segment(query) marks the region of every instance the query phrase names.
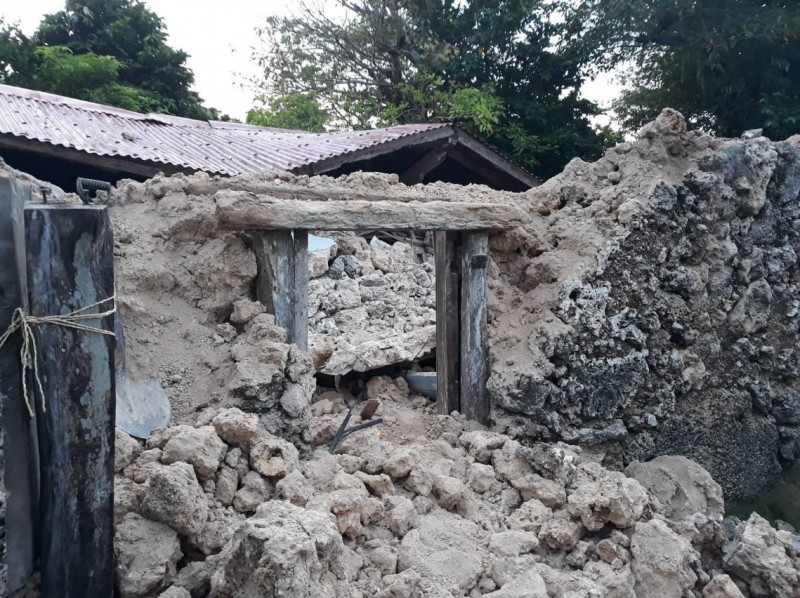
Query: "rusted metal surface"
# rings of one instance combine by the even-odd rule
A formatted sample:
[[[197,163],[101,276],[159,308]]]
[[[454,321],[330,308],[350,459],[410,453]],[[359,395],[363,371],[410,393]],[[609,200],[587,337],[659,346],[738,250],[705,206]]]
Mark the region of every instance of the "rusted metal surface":
[[[220,174],[231,175],[275,169],[292,170],[401,139],[439,130],[444,134],[452,133],[452,126],[443,123],[407,125],[364,131],[349,131],[320,134],[276,129],[233,123],[199,121],[162,115],[147,115],[40,92],[0,85],[0,134],[7,134],[99,155],[122,157]]]
[[[142,114],[117,108],[12,86],[0,85],[0,146],[74,160],[95,156],[99,166],[150,177],[160,171],[169,173],[204,171],[211,174],[232,175],[278,170],[310,175],[329,172],[349,163],[365,160],[404,148],[436,143],[452,147],[457,146],[471,155],[477,156],[478,170],[489,172],[502,183],[497,188],[524,189],[538,185],[539,181],[531,174],[458,128],[448,123],[411,124],[371,130],[313,133],[227,122],[203,121],[158,114]]]
[[[376,398],[370,398],[364,405],[361,411],[360,416],[363,421],[370,420],[375,414],[380,405],[380,400]]]

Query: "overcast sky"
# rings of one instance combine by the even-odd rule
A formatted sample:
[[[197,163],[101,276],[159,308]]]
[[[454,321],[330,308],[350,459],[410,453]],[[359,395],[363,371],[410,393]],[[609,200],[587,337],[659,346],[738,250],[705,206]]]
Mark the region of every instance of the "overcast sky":
[[[247,111],[252,105],[252,93],[240,86],[243,80],[258,73],[251,57],[251,48],[259,42],[254,30],[269,14],[289,14],[298,0],[144,0],[146,4],[164,20],[169,36],[169,45],[186,51],[189,55],[188,65],[195,74],[195,87],[206,103],[236,118],[243,119]],[[9,22],[19,21],[24,32],[30,34],[35,30],[44,15],[63,9],[65,0],[0,0],[0,13]],[[584,86],[584,94],[590,99],[606,104],[618,93],[618,88],[608,76]]]

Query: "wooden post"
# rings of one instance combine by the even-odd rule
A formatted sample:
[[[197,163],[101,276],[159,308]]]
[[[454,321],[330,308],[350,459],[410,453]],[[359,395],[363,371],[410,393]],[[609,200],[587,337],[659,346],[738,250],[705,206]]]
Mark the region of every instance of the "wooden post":
[[[38,509],[38,464],[36,450],[36,418],[30,415],[23,399],[21,365],[19,358],[21,336],[17,333],[0,350],[0,398],[2,405],[4,474],[3,478],[7,494],[5,525],[6,556],[8,589],[13,593],[26,585],[34,570]],[[25,265],[24,205],[31,192],[10,178],[0,178],[0,335],[10,325],[14,310],[19,306],[27,311],[27,287]]]
[[[461,412],[469,418],[488,425],[490,408],[486,386],[488,375],[487,328],[486,286],[486,270],[488,263],[488,234],[484,232],[464,232],[462,238],[461,320],[461,356],[460,360],[461,376]]]
[[[257,267],[256,286],[256,299],[264,305],[269,313],[276,315],[275,302],[273,298],[273,282],[272,267],[270,263],[269,256],[271,250],[270,237],[269,233],[257,231],[251,235],[252,243],[252,247],[256,260]]]
[[[460,411],[459,396],[460,373],[459,368],[460,344],[459,335],[460,320],[459,316],[460,308],[459,266],[456,248],[456,238],[459,233],[436,231],[434,240],[436,288],[436,356],[437,378],[437,412],[446,416],[453,411]]]
[[[253,234],[253,249],[256,257],[258,272],[256,283],[256,294],[259,301],[266,306],[268,311],[275,315],[276,323],[287,331],[288,340],[304,351],[308,349],[308,233],[304,230],[287,231],[283,230],[260,231]]]
[[[112,598],[114,585],[113,523],[114,426],[115,422],[114,337],[44,324],[35,327],[38,355],[38,372],[45,396],[39,398],[40,410],[38,417],[41,483],[41,597],[46,598]],[[32,315],[41,316],[66,314],[112,296],[114,292],[112,233],[105,206],[58,206],[39,205],[26,207],[29,298]],[[114,331],[114,317],[110,316],[100,320],[85,320],[84,324]]]
[[[308,270],[308,232],[304,230],[294,230],[294,251],[295,261],[294,265],[293,298],[294,303],[291,327],[291,340],[303,351],[308,351],[308,283],[309,279]]]

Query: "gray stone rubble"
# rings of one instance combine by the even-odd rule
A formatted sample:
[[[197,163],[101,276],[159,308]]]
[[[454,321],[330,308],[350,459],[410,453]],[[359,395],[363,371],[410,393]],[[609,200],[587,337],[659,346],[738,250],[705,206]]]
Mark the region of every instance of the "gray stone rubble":
[[[119,291],[133,367],[163,383],[179,421],[189,421],[198,406],[252,400],[262,414],[289,406],[280,419],[265,418],[265,422],[300,434],[308,419],[301,406],[309,391],[304,382],[282,389],[280,369],[296,371],[289,355],[268,348],[273,377],[258,374],[252,366],[259,358],[247,355],[248,333],[233,302],[251,299],[256,266],[245,235],[219,231],[214,216],[214,193],[227,189],[290,198],[308,188],[335,201],[378,194],[404,201],[450,201],[511,202],[527,211],[530,222],[507,233],[492,235],[488,268],[490,377],[494,428],[526,442],[562,441],[588,448],[615,470],[662,455],[684,455],[707,467],[731,501],[758,492],[800,456],[800,394],[792,387],[797,378],[797,331],[800,314],[797,257],[800,247],[800,138],[775,143],[765,138],[720,139],[687,129],[681,114],[669,110],[641,130],[638,140],[618,145],[593,165],[574,159],[561,174],[522,195],[441,184],[405,187],[393,176],[361,172],[336,179],[269,173],[226,179],[204,175],[157,177],[144,183],[125,183],[117,190],[112,213],[118,245]],[[387,244],[337,232],[332,251],[310,256],[310,352],[315,370],[334,375],[366,371],[424,356],[434,344],[434,274],[429,254],[419,261],[407,243]],[[262,333],[259,342],[281,342]]]
[[[329,257],[312,255],[309,268],[312,276],[309,285],[309,348],[317,370],[323,374],[336,375],[373,370],[390,365],[413,361],[430,354],[435,347],[435,327],[436,307],[433,257],[430,252],[418,257],[411,244],[400,241],[390,245],[374,236],[369,243],[364,238],[339,233],[335,235],[338,240]]]
[[[505,435],[485,430],[461,417],[435,415],[433,406],[407,394],[403,381],[384,380],[371,391],[383,396],[384,427],[349,437],[335,456],[322,448],[299,460],[293,447],[263,429],[258,418],[234,408],[220,409],[197,422],[160,431],[143,446],[118,432],[118,444],[124,452],[116,482],[117,572],[121,597],[174,596],[241,598],[253,596],[439,598],[450,596],[525,598],[533,596],[617,597],[756,596],[792,597],[800,593],[800,536],[774,529],[755,513],[748,521],[722,520],[722,489],[701,466],[679,456],[629,467],[630,477],[604,468],[577,447],[559,443],[524,446]],[[315,417],[315,427],[340,421],[346,405],[340,398],[329,412]],[[182,438],[180,452],[168,448]]]

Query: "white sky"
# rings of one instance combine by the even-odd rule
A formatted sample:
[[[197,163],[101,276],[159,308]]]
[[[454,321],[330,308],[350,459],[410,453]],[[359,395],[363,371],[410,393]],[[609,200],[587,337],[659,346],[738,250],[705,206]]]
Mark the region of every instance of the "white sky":
[[[184,50],[189,54],[188,65],[195,75],[195,87],[206,103],[236,118],[243,120],[247,111],[252,105],[252,92],[242,88],[242,81],[257,74],[257,68],[251,58],[251,49],[259,41],[253,29],[263,23],[266,16],[273,14],[288,14],[297,5],[297,0],[144,0],[145,4],[163,19],[167,28],[170,46]],[[0,14],[8,21],[19,22],[24,32],[30,34],[35,30],[44,15],[63,9],[65,0],[0,0]],[[605,106],[619,93],[620,87],[613,82],[611,75],[605,75],[584,86],[584,96]]]

